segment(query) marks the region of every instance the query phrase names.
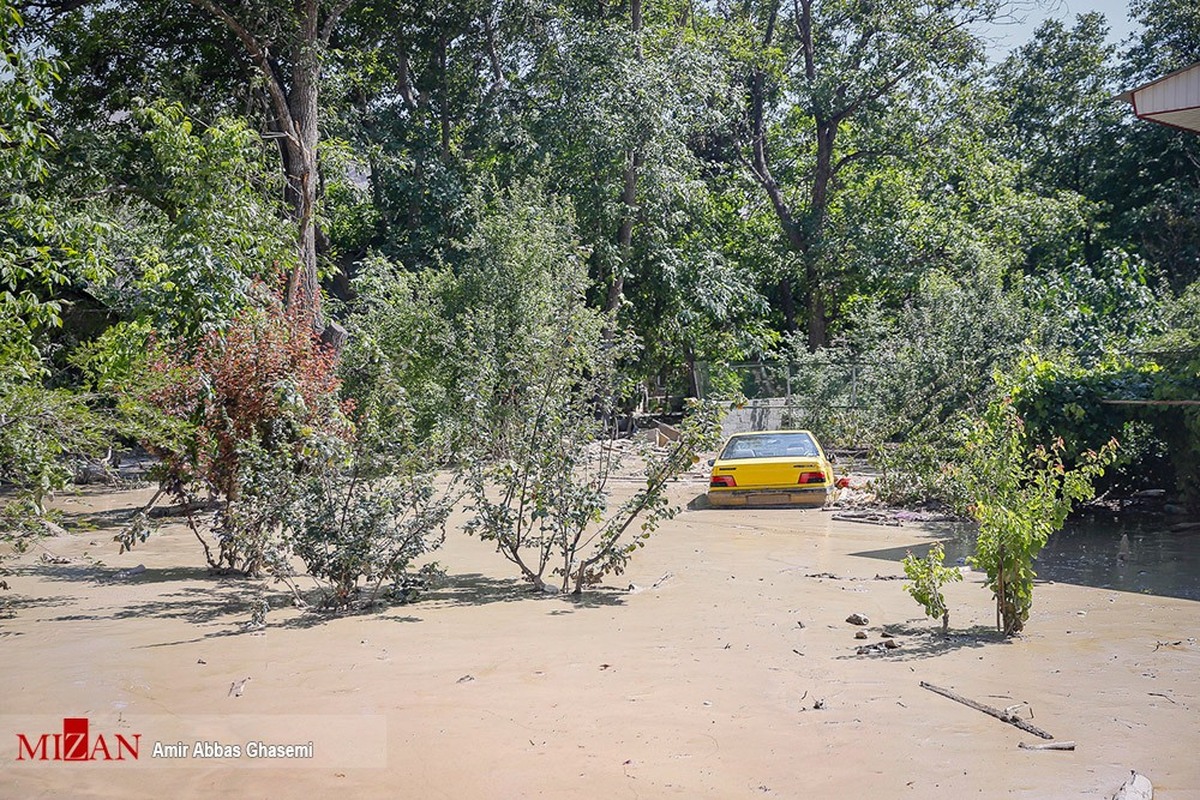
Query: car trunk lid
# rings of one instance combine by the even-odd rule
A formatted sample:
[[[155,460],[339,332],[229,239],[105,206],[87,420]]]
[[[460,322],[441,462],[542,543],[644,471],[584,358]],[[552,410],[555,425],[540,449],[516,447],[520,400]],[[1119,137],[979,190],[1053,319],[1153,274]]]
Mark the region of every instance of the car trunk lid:
[[[731,460],[717,463],[714,475],[729,475],[734,477],[737,489],[752,488],[789,488],[797,486],[801,473],[824,473],[823,467],[819,459],[786,457],[782,458]]]

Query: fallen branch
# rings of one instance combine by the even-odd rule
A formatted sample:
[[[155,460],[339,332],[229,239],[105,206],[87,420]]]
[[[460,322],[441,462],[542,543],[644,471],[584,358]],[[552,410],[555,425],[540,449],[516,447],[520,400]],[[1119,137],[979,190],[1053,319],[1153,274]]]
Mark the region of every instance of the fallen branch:
[[[1018,747],[1027,750],[1052,750],[1075,751],[1075,741],[1053,741],[1045,743],[1031,743],[1020,742]]]
[[[1051,740],[1055,737],[1043,730],[1019,718],[1012,714],[972,700],[949,690],[921,681],[920,686],[955,701],[982,712],[1002,721],[1015,726],[1027,732],[1047,740]]]
[[[833,515],[831,519],[837,521],[843,521],[894,527],[901,527],[902,523],[898,520],[893,519],[880,515],[863,516],[843,514],[838,513]]]

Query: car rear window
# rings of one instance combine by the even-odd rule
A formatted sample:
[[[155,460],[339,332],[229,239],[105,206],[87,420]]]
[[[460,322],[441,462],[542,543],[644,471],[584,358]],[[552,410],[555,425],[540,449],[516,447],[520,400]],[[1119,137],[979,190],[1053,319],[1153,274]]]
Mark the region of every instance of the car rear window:
[[[721,460],[729,460],[755,458],[794,457],[816,457],[818,453],[817,445],[808,433],[778,433],[776,434],[755,434],[738,436],[730,439],[720,456]]]

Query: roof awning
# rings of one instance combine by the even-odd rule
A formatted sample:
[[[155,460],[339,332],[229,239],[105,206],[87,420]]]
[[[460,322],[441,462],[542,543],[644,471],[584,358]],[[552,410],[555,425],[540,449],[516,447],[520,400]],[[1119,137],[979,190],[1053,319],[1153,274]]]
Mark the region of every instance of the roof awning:
[[[1200,132],[1200,64],[1195,64],[1154,81],[1120,94],[1117,98],[1131,103],[1137,117],[1184,130]]]

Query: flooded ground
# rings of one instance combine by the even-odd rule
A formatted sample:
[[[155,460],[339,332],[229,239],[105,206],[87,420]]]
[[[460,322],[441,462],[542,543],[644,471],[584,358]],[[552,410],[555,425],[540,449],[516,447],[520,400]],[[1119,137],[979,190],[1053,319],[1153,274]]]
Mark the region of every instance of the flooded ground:
[[[532,596],[490,545],[457,533],[458,515],[438,560],[447,569],[447,582],[418,602],[358,616],[322,616],[291,608],[288,596],[270,583],[209,576],[191,532],[172,522],[130,553],[116,554],[114,528],[153,493],[144,489],[62,498],[67,517],[96,526],[48,540],[11,564],[11,615],[0,620],[0,670],[7,684],[0,706],[0,798],[279,797],[715,798],[1109,798],[1133,768],[1152,778],[1158,800],[1200,798],[1196,714],[1200,709],[1199,613],[1186,567],[1172,568],[1173,587],[1151,595],[1140,571],[1188,557],[1185,539],[1128,529],[1129,556],[1105,574],[1122,541],[1115,531],[1058,539],[1044,557],[1043,576],[1057,563],[1079,574],[1039,586],[1025,635],[1006,641],[993,633],[994,606],[977,573],[947,588],[952,634],[945,639],[905,592],[892,556],[954,534],[941,526],[886,527],[834,521],[830,512],[785,510],[688,510],[662,525],[624,574],[583,598]],[[87,717],[95,733],[142,736],[138,762],[106,765],[14,760],[16,734],[51,736],[75,717]],[[315,757],[301,761],[154,757],[154,745],[315,742]],[[922,680],[994,707],[1020,706],[1041,729],[1077,745],[1073,752],[1019,750],[1032,735],[921,687]],[[675,485],[674,500],[686,505],[704,486]],[[265,627],[250,624],[266,598]]]
[[[1172,530],[1179,519],[1141,514],[1117,516],[1090,514],[1071,519],[1061,532],[1053,534],[1037,560],[1036,569],[1039,581],[1068,583],[1096,588],[1200,601],[1200,529]],[[947,563],[964,564],[974,550],[975,529],[967,524],[938,523],[926,525],[929,535],[944,542]],[[864,552],[855,555],[899,562],[909,549],[921,556],[928,550],[928,543],[913,548],[903,547]]]

